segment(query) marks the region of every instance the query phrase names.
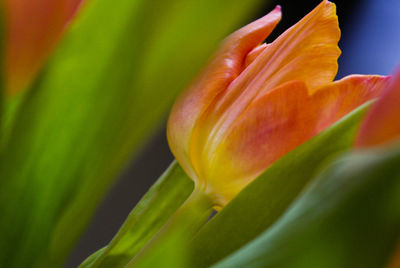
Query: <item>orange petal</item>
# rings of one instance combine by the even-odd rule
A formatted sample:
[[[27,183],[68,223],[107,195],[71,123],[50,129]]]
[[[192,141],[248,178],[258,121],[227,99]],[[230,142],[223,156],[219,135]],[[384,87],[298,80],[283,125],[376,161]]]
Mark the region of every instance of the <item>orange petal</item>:
[[[307,89],[304,83],[299,81],[294,81],[285,84],[269,92],[249,107],[243,114],[239,116],[222,141],[217,140],[213,151],[209,150],[203,156],[203,162],[207,164],[204,168],[203,175],[207,180],[207,184],[203,186],[205,190],[214,200],[218,205],[223,206],[228,202],[261,171],[277,158],[297,145],[308,136],[309,129],[300,127],[305,121],[302,114],[298,113],[306,104],[308,96]]]
[[[336,4],[323,0],[315,9],[293,26],[282,34],[273,42],[269,46],[254,64],[254,69],[259,71],[249,70],[249,72],[255,72],[260,74],[257,80],[261,81],[264,86],[264,90],[270,90],[283,83],[293,80],[299,80],[304,81],[308,89],[312,91],[321,86],[333,80],[338,70],[337,60],[341,52],[337,44],[340,38],[340,31],[336,14]]]
[[[238,111],[238,106],[246,107],[251,101],[251,100],[264,91],[270,90],[286,82],[296,80],[304,81],[309,90],[314,91],[315,89],[332,81],[337,71],[337,58],[341,54],[337,44],[340,37],[340,32],[338,25],[335,5],[328,1],[324,1],[295,25],[286,31],[273,42],[268,45],[268,49],[264,49],[258,56],[240,75],[229,87],[225,95],[223,95],[215,106],[215,114],[230,113],[229,111],[225,112],[229,107]],[[226,119],[221,118],[222,121]]]
[[[214,194],[222,206],[240,190],[263,171],[271,164],[287,153],[322,131],[362,104],[378,96],[388,82],[389,78],[378,76],[350,76],[321,88],[314,94],[310,95],[304,82],[296,81],[289,82],[271,91],[258,98],[235,120],[226,136],[221,141],[217,141],[213,151],[209,150],[202,158],[205,163],[208,158],[209,166],[204,167],[207,173],[202,175],[208,179],[208,191]]]
[[[370,100],[377,98],[388,85],[390,81],[390,77],[386,76],[372,75],[351,75],[329,84],[319,89],[316,93],[311,96],[310,112],[317,116],[318,120],[314,128],[315,130],[314,134],[317,134],[359,106]]]
[[[378,145],[388,143],[400,138],[400,69],[399,67],[391,82],[386,88],[382,94],[381,98],[377,102],[369,111],[360,129],[359,135],[356,141],[356,147],[365,147]]]
[[[316,8],[295,25],[289,29],[262,51],[254,61],[231,83],[226,91],[222,93],[207,115],[209,121],[204,125],[212,125],[213,129],[208,131],[212,134],[208,138],[214,140],[223,136],[232,123],[257,96],[261,96],[270,90],[284,83],[295,80],[303,81],[311,93],[319,87],[332,81],[337,71],[337,61],[340,51],[337,45],[340,35],[337,19],[335,4],[323,0]]]
[[[263,51],[267,48],[268,44],[264,43],[256,47],[250,52],[247,55],[245,61],[245,67],[249,66]]]
[[[64,31],[66,25],[75,13],[82,0],[6,0],[4,3],[5,8],[6,36],[6,43],[5,47],[6,59],[6,66],[5,70],[6,74],[7,90],[9,94],[22,90],[28,85],[42,66]]]
[[[281,18],[281,12],[279,6],[270,13],[235,32],[226,39],[208,66],[187,91],[182,94],[173,107],[168,122],[167,133],[168,139],[171,149],[178,160],[185,170],[194,179],[196,175],[189,161],[189,145],[193,130],[199,118],[214,100],[220,92],[224,91],[231,82],[239,75],[243,68],[246,55],[269,35]]]

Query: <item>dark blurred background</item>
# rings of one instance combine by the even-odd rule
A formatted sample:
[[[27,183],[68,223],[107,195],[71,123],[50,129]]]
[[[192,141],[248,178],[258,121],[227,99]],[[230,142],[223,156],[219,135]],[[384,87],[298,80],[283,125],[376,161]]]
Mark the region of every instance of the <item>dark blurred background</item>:
[[[400,61],[400,0],[344,0],[342,1],[335,1],[342,35],[339,45],[343,52],[339,60],[339,70],[337,79],[352,73],[365,74],[389,74]],[[118,230],[129,213],[142,196],[173,160],[166,141],[165,132],[165,126],[161,126],[158,132],[151,138],[149,143],[142,152],[120,176],[120,178],[102,202],[86,231],[68,260],[66,267],[76,267],[90,254],[107,244]],[[295,23],[320,3],[320,0],[296,1],[282,0],[278,1],[267,1],[257,13],[248,18],[248,22],[262,16],[271,10],[277,4],[282,5],[283,19],[267,41],[271,41],[286,29]]]

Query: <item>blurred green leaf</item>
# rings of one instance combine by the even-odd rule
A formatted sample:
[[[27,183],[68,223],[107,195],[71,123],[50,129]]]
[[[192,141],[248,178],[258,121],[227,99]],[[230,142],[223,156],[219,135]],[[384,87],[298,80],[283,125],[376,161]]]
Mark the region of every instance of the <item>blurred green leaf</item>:
[[[188,177],[177,163],[175,161],[150,189],[131,212],[119,231],[108,246],[95,253],[86,260],[80,267],[124,267],[133,257],[153,236],[166,222],[172,215],[185,201],[193,190],[193,181]]]
[[[396,246],[400,233],[400,146],[392,150],[367,150],[354,153],[342,158],[317,177],[315,184],[304,194],[300,197],[288,211],[275,225],[249,244],[226,259],[213,267],[227,267],[231,268],[240,267],[278,267],[315,268],[319,267],[334,268],[370,268],[384,267]]]
[[[172,235],[168,237],[168,243],[164,243],[159,245],[156,249],[151,252],[151,257],[141,259],[140,263],[130,264],[122,267],[130,268],[132,267],[139,268],[153,268],[157,267],[170,268],[188,268],[188,258],[187,237],[185,237],[185,233],[178,230]],[[122,266],[107,266],[110,267],[120,267]]]
[[[193,237],[209,218],[212,211],[213,203],[209,196],[202,191],[199,191],[195,189],[193,193],[151,240],[127,265],[122,267],[129,268],[142,268],[165,267],[175,268],[174,263],[169,261],[171,259],[171,255],[178,259],[180,267],[188,267],[189,253],[188,243],[192,237]],[[115,268],[120,266],[108,266]]]
[[[339,153],[349,149],[352,145],[359,121],[369,104],[360,107],[320,134],[281,158],[241,192],[199,232],[190,244],[192,252],[191,267],[207,267],[235,251],[256,237],[270,226],[279,218],[317,172],[322,163],[327,162]]]
[[[166,116],[165,112],[178,91],[186,85],[216,47],[217,43],[255,7],[258,0],[243,1],[237,0],[183,0],[165,1],[125,0],[114,1],[104,0],[89,0],[48,64],[40,79],[24,99],[12,125],[9,140],[0,153],[0,249],[0,267],[59,267],[83,230],[105,192],[135,151],[143,147],[149,135]]]

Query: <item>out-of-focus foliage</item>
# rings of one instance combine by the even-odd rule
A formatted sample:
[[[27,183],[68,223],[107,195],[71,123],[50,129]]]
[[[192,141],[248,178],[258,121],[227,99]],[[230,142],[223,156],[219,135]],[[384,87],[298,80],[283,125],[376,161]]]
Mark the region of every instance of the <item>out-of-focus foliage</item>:
[[[124,0],[117,1],[101,0],[88,0],[35,84],[17,105],[12,105],[13,115],[2,132],[0,159],[0,267],[59,267],[90,218],[99,201],[132,154],[142,147],[150,134],[163,118],[173,98],[191,79],[215,48],[217,43],[256,6],[257,0],[246,1],[232,0],[213,1],[209,0],[193,1],[182,0],[166,1]],[[6,103],[13,103],[17,100],[8,99]]]
[[[163,263],[163,260],[169,260],[171,255],[177,255],[170,251],[179,251],[180,267],[190,267],[189,258],[189,250],[188,243],[193,236],[203,225],[210,217],[214,203],[212,201],[206,194],[196,189],[194,189],[193,193],[160,230],[142,250],[136,255],[132,259],[127,265],[122,267],[129,268],[138,268],[169,267],[173,268],[178,267],[167,263]]]
[[[275,225],[245,247],[213,267],[294,267],[298,268],[319,267],[364,267],[384,267],[396,246],[400,232],[400,147],[359,151],[343,157],[318,176],[314,185],[305,192]]]
[[[118,233],[109,245],[90,256],[80,267],[124,267],[154,235],[160,228],[183,203],[193,190],[193,182],[187,176],[177,163],[173,162],[169,169],[160,178],[145,195],[130,214]]]

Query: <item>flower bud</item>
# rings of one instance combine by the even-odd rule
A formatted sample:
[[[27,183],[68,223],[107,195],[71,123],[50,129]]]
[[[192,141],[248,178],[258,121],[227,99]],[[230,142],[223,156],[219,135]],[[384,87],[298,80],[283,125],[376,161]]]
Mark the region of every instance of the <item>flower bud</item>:
[[[178,99],[172,108],[167,127],[167,135],[172,152],[185,171],[195,182],[196,187],[209,195],[217,207],[224,206],[242,189],[276,160],[314,136],[363,103],[376,97],[387,82],[386,78],[378,76],[350,76],[336,82],[332,82],[337,72],[337,59],[341,53],[337,45],[340,37],[340,33],[334,4],[324,0],[314,10],[270,44],[262,44],[263,40],[269,35],[281,18],[280,7],[232,34],[227,38],[204,71]]]

